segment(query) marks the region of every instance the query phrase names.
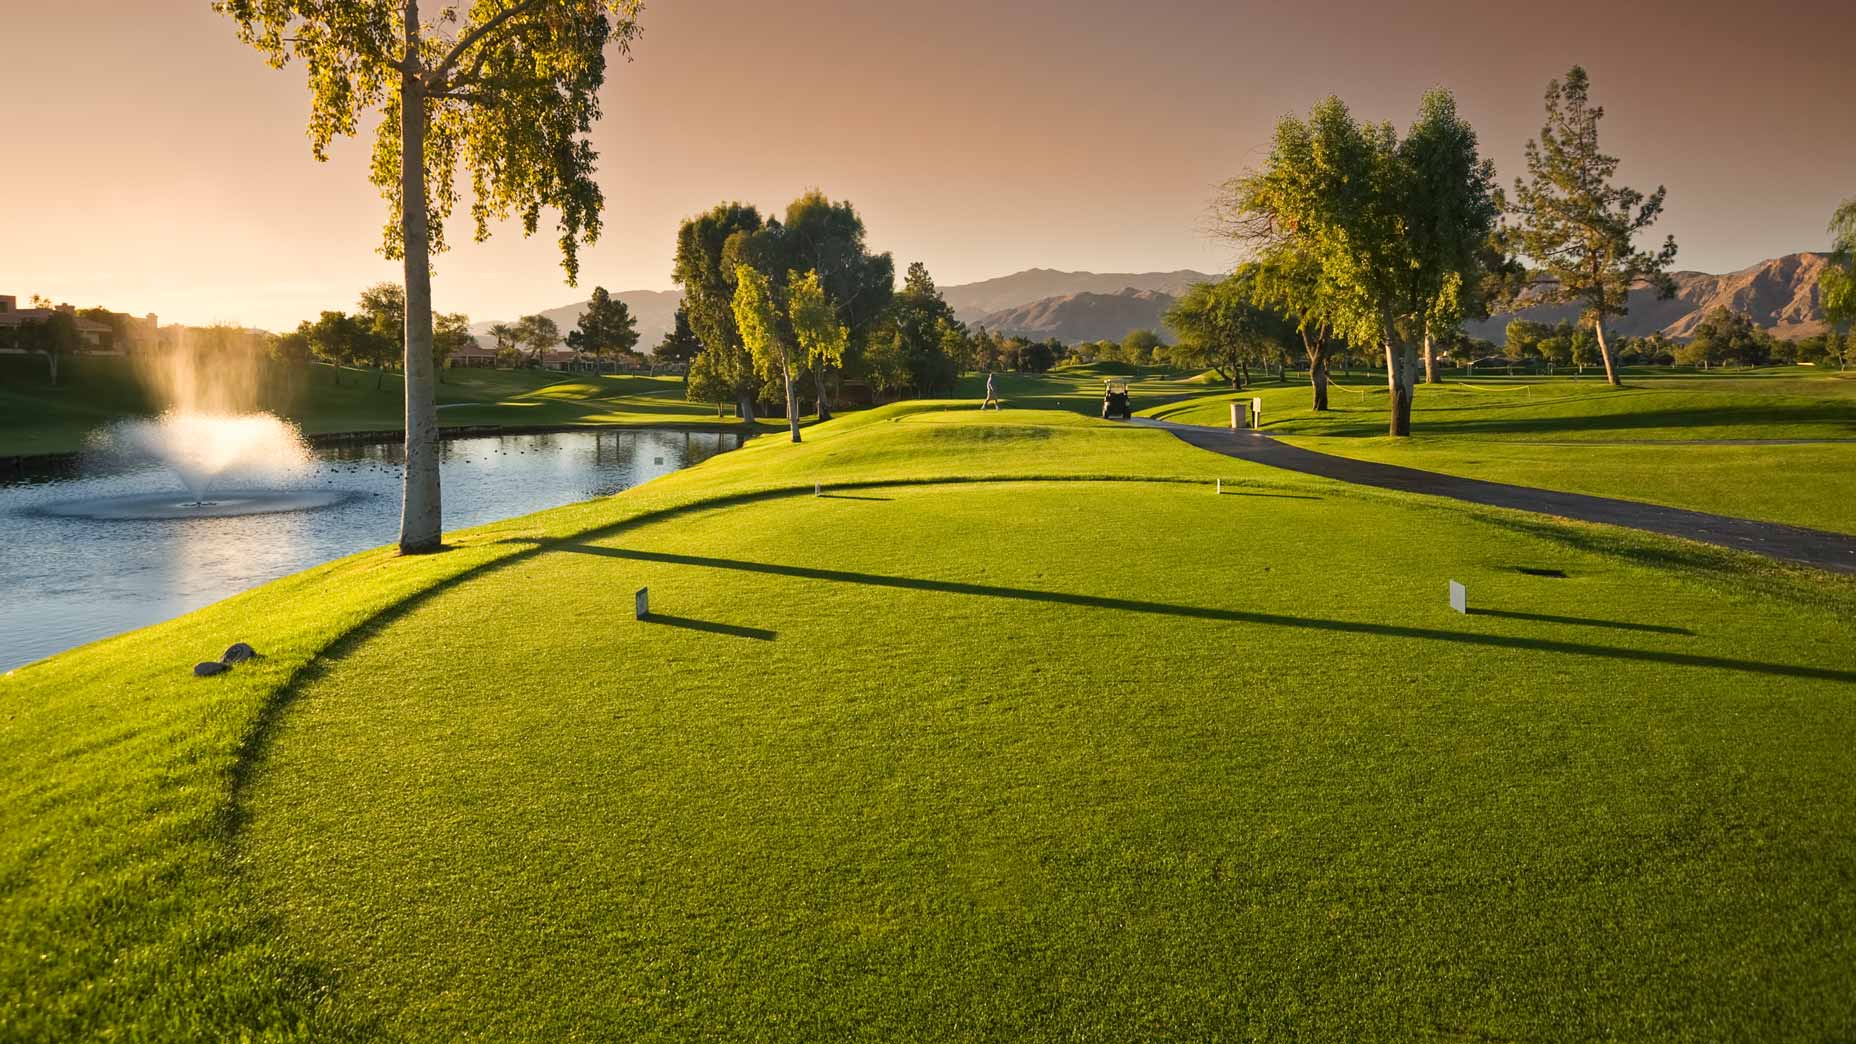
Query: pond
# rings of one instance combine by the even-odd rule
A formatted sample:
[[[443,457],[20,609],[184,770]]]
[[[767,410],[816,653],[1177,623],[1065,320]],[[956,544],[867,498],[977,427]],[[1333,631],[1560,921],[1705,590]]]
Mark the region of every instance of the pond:
[[[96,461],[53,465],[0,483],[0,518],[7,535],[0,547],[0,672],[103,637],[168,619],[285,575],[398,538],[402,448],[393,444],[320,448],[280,501],[301,509],[216,517],[117,518],[88,508],[94,503],[139,498],[168,501],[181,489],[173,473],[157,463],[109,466]],[[452,439],[441,444],[441,474],[446,530],[463,528],[615,493],[740,445],[738,434],[631,430]]]

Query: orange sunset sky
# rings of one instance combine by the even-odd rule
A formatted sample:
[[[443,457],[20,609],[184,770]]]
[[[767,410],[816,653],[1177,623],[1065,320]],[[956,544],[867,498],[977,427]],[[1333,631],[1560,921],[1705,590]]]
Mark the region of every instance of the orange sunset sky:
[[[1036,266],[1114,271],[1228,267],[1233,253],[1201,231],[1215,184],[1262,158],[1274,119],[1336,92],[1365,117],[1406,122],[1426,86],[1452,87],[1507,185],[1519,171],[1523,141],[1538,131],[1544,85],[1576,61],[1591,70],[1609,150],[1624,157],[1623,181],[1670,192],[1663,225],[1682,245],[1677,267],[1726,272],[1784,252],[1825,247],[1824,225],[1838,200],[1856,194],[1856,2],[1779,2],[1337,3],[881,2],[660,0],[648,5],[633,62],[611,66],[596,143],[607,204],[605,237],[585,255],[582,289],[667,289],[676,222],[725,198],[775,209],[813,185],[860,207],[874,247],[923,262],[946,285]],[[313,161],[304,132],[307,98],[300,67],[272,71],[203,0],[0,0],[0,293],[38,294],[192,323],[231,321],[283,330],[325,308],[350,308],[361,286],[398,275],[376,252],[385,208],[366,179],[367,140],[338,141],[331,163]],[[461,223],[435,271],[435,305],[486,321],[572,302],[545,226],[533,240],[506,226],[487,244],[470,243]]]

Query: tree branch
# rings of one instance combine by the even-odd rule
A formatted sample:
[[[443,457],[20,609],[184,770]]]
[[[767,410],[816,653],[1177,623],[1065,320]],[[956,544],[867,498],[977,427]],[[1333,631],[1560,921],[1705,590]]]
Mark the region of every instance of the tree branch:
[[[428,72],[428,87],[437,88],[441,86],[450,69],[465,52],[510,18],[541,6],[543,0],[521,0],[523,1],[503,10],[476,28],[465,34],[442,60]]]

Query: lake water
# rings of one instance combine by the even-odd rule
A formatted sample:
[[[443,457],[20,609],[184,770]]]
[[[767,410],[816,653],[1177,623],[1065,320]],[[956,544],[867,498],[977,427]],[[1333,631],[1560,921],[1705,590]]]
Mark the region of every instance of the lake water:
[[[162,466],[60,465],[0,484],[0,639],[0,672],[103,637],[162,621],[281,576],[398,539],[402,448],[395,444],[318,449],[313,467],[290,485],[309,503],[335,502],[307,510],[213,518],[105,519],[59,515],[78,501],[167,494],[181,487]],[[460,439],[441,443],[441,470],[446,530],[454,530],[614,493],[740,445],[735,434],[628,430]]]

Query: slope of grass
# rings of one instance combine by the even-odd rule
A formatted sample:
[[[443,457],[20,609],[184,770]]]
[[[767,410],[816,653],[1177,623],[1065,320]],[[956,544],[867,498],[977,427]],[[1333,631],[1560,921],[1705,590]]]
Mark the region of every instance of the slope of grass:
[[[1831,375],[1789,375],[1633,378],[1624,388],[1610,389],[1601,379],[1565,380],[1490,378],[1454,379],[1439,385],[1420,385],[1414,399],[1413,432],[1427,435],[1546,441],[1682,441],[1732,439],[1856,439],[1856,382]],[[1239,394],[1263,398],[1265,430],[1277,434],[1371,437],[1386,433],[1386,392],[1383,382],[1351,377],[1330,392],[1330,411],[1315,413],[1307,383],[1275,384],[1266,380]],[[1231,391],[1195,400],[1150,406],[1140,413],[1188,424],[1228,425]]]
[[[1671,542],[1301,479],[1195,451],[1161,433],[1046,412],[987,413],[912,402],[818,426],[798,448],[771,438],[618,496],[456,535],[450,553],[409,560],[371,551],[173,621],[22,668],[0,681],[0,1033],[11,1039],[147,1038],[636,1039],[1520,1038],[1763,1039],[1856,1033],[1853,758],[1856,584]],[[193,680],[185,668],[240,639],[266,656],[218,680]],[[1478,614],[1460,618],[1442,607],[1447,578],[1467,580]],[[648,584],[659,621],[630,620],[631,591]]]
[[[1856,533],[1856,444],[1711,445],[1670,442],[1648,445],[1567,444],[1418,435],[1402,440],[1386,438],[1285,437],[1285,441],[1316,451],[1481,479],[1634,500],[1844,533]]]
[[[1476,478],[1652,502],[1698,510],[1844,532],[1856,530],[1856,380],[1795,369],[1716,376],[1635,377],[1620,391],[1593,380],[1474,379],[1418,388],[1411,439],[1385,438],[1385,388],[1354,380],[1332,391],[1326,414],[1313,412],[1307,386],[1262,383],[1238,396],[1263,398],[1264,431],[1313,450]],[[1148,407],[1143,414],[1182,423],[1228,426],[1231,392]],[[1719,440],[1831,440],[1809,445],[1706,445]]]
[[[663,427],[735,425],[732,415],[720,419],[713,406],[686,401],[682,378],[633,375],[575,375],[536,370],[447,369],[437,390],[441,427],[501,425],[514,426],[623,425]],[[0,359],[0,456],[72,452],[83,448],[91,432],[123,417],[148,416],[162,407],[135,375],[128,359],[81,356],[67,361],[63,380],[56,387],[46,382],[42,360]],[[398,429],[402,425],[403,387],[399,376],[312,364],[303,366],[267,365],[254,386],[253,405],[288,418],[309,434]]]

